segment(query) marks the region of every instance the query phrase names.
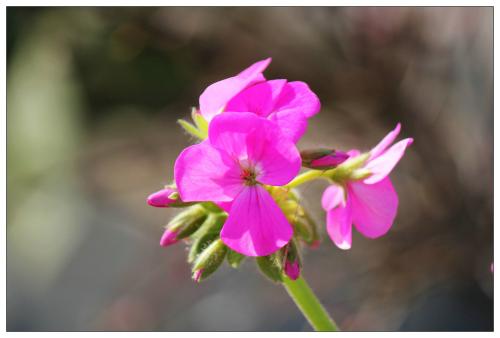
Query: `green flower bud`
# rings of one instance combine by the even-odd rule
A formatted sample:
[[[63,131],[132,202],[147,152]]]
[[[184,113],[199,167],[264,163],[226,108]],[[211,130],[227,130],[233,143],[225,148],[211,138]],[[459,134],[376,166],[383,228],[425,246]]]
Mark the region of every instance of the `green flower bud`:
[[[227,218],[227,214],[217,213],[219,214],[213,213],[209,213],[203,224],[199,228],[193,235],[192,237],[198,238],[210,233],[214,233],[218,235],[220,232]]]
[[[192,269],[193,277],[196,281],[200,281],[205,279],[217,270],[221,265],[227,253],[227,248],[224,244],[221,239],[216,239],[205,249],[199,254],[195,261]]]
[[[224,213],[225,211],[223,210],[218,206],[214,203],[212,202],[202,202],[204,203],[199,203],[208,211],[214,213]]]
[[[176,232],[176,239],[182,239],[188,237],[192,234],[197,231],[204,222],[207,217],[207,212],[201,205],[195,205],[188,208],[184,211],[175,216],[169,223],[166,228],[171,231]]]
[[[256,257],[256,262],[260,270],[264,276],[268,277],[271,281],[279,283],[282,282],[283,278],[282,273],[283,269],[282,265],[281,254],[279,252],[274,254],[267,256]]]
[[[233,250],[229,249],[228,248],[227,260],[229,264],[232,268],[237,268],[241,265],[242,261],[247,257]]]
[[[190,248],[190,249],[188,256],[188,261],[189,263],[193,263],[202,252],[213,242],[219,238],[219,234],[210,232],[200,237],[195,239]]]

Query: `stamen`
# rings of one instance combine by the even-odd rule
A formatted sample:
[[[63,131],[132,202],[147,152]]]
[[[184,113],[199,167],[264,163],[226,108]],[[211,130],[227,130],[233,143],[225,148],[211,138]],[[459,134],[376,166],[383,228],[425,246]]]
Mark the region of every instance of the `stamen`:
[[[256,175],[254,171],[250,169],[246,168],[242,168],[242,172],[241,176],[243,180],[244,180],[246,185],[251,186],[256,185],[257,183],[256,179]]]

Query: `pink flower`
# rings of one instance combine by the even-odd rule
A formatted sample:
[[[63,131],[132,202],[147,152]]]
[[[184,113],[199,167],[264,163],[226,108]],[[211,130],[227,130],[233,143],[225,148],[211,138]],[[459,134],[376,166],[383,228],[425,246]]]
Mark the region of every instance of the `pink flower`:
[[[171,195],[177,192],[175,189],[171,188],[166,188],[152,194],[148,196],[147,201],[148,204],[155,207],[168,207],[172,204],[178,202],[178,200],[174,198],[170,198]]]
[[[400,129],[400,123],[380,143],[371,150],[368,159],[361,169],[369,173],[363,180],[348,180],[342,185],[332,185],[326,189],[322,197],[322,206],[327,212],[327,231],[333,242],[341,249],[349,249],[351,245],[353,224],[360,233],[369,238],[376,238],[385,234],[391,227],[397,213],[398,197],[388,176],[403,155],[407,147],[413,142],[412,137],[402,140],[388,148],[393,142],[399,133]],[[359,155],[359,151],[355,150],[349,154],[354,157]]]
[[[288,243],[293,234],[292,227],[281,210],[263,185],[281,186],[292,180],[300,170],[301,162],[300,155],[294,144],[283,136],[279,128],[272,122],[251,113],[224,113],[214,118],[210,125],[208,139],[201,143],[186,148],[177,158],[174,170],[175,180],[182,200],[186,202],[195,201],[212,201],[229,209],[229,215],[221,231],[221,239],[231,249],[248,256],[265,256],[274,252]]]
[[[290,82],[283,79],[266,81],[262,73],[271,61],[271,57],[254,64],[236,76],[214,83],[205,90],[200,97],[200,112],[206,120],[210,121],[213,117],[223,112],[250,112],[274,121],[282,130],[285,135],[296,143],[307,129],[307,119],[317,113],[320,108],[320,103],[318,98],[310,89],[306,83],[298,81]]]

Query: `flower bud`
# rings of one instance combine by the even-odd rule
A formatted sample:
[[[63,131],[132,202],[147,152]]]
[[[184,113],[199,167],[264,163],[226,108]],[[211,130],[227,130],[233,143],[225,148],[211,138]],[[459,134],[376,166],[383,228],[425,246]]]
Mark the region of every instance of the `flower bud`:
[[[154,207],[167,207],[176,202],[179,196],[176,190],[172,188],[166,188],[152,194],[148,196],[147,201],[148,204]]]
[[[201,279],[201,277],[203,273],[203,269],[199,269],[201,270],[198,270],[194,272],[192,277],[195,282],[199,283]]]
[[[262,256],[256,257],[256,262],[261,272],[267,277],[274,282],[282,282],[282,268],[280,256],[278,253],[267,256]]]
[[[173,230],[167,228],[162,236],[160,240],[160,245],[166,247],[173,244],[177,243],[178,241],[177,237],[178,233],[177,231]]]
[[[219,238],[219,234],[215,233],[209,232],[200,237],[195,238],[195,239],[190,248],[190,250],[188,256],[188,261],[189,263],[193,263],[202,252],[213,242]]]
[[[242,262],[246,257],[246,256],[239,253],[233,250],[228,249],[227,260],[229,264],[232,268],[238,268]]]
[[[315,150],[306,150],[301,152],[302,164],[305,167],[313,169],[330,169],[334,168],[349,158],[349,156],[347,153],[330,149],[319,149]]]
[[[163,208],[168,207],[184,207],[189,206],[195,204],[190,202],[183,202],[180,198],[179,194],[176,188],[171,186],[166,186],[165,188],[152,194],[148,196],[147,201],[148,204],[154,207],[161,207]]]
[[[219,238],[211,243],[208,247],[201,252],[196,259],[193,266],[193,278],[198,282],[206,278],[217,270],[221,265],[224,260],[227,253],[227,248],[223,242]]]
[[[160,246],[167,246],[171,245],[175,243],[179,240],[188,237],[192,234],[197,231],[204,222],[207,217],[206,209],[199,205],[195,205],[190,207],[186,210],[180,213],[173,218],[169,223],[160,241]]]
[[[284,262],[284,267],[283,271],[287,277],[292,280],[296,280],[300,275],[300,267],[301,263],[300,261],[300,257],[297,245],[293,239],[289,243],[283,250],[285,255]]]
[[[297,280],[300,275],[300,267],[298,261],[291,262],[287,260],[285,263],[284,271],[288,278],[289,278],[292,280]]]

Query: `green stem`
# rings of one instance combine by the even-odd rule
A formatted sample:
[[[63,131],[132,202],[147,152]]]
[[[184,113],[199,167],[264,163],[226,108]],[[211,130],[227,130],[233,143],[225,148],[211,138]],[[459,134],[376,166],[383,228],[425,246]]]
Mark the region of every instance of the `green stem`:
[[[309,181],[313,180],[317,178],[321,178],[328,179],[325,175],[325,171],[323,170],[309,170],[299,175],[286,185],[283,187],[290,189],[294,188]]]
[[[283,285],[300,310],[312,326],[317,331],[341,331],[336,324],[323,307],[305,280],[301,277],[294,281],[286,277],[284,277]]]

